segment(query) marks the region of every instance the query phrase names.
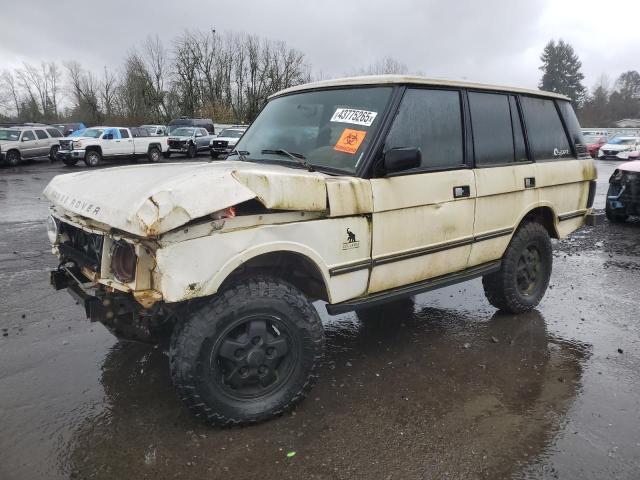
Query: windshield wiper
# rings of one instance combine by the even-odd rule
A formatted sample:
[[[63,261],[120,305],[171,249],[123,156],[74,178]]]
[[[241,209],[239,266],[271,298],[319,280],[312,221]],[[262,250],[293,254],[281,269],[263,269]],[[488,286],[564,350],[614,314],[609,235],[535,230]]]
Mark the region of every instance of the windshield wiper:
[[[263,154],[271,154],[285,156],[289,158],[298,162],[310,172],[315,172],[314,167],[306,161],[306,158],[302,154],[294,152],[289,152],[283,149],[264,149],[260,152]]]
[[[227,157],[231,156],[238,155],[240,160],[243,161],[247,161],[246,155],[250,155],[250,152],[244,150],[240,150],[240,151],[234,149],[234,150],[227,155]]]

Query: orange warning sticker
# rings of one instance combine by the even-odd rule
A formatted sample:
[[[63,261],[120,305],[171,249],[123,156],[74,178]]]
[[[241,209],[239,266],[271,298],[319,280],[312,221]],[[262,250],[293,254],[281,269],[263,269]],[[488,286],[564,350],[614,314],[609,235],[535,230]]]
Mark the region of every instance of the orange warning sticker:
[[[345,129],[342,133],[338,141],[334,147],[334,150],[351,154],[355,154],[359,147],[363,142],[367,132],[365,131],[349,129]]]

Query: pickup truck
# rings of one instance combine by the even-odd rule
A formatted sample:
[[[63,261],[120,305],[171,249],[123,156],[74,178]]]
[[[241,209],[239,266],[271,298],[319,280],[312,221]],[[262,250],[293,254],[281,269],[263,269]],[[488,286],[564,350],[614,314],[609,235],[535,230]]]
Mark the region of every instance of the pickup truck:
[[[147,129],[140,128],[106,127],[94,127],[86,129],[79,137],[68,137],[60,140],[60,147],[55,157],[68,166],[74,166],[80,159],[89,167],[97,167],[103,159],[134,158],[147,157],[150,162],[155,163],[159,161],[162,154],[168,152],[167,138],[151,136]]]
[[[172,153],[184,153],[190,158],[195,158],[198,152],[209,151],[210,143],[216,137],[204,128],[194,127],[180,127],[173,130],[170,134],[167,141],[169,149],[169,155]]]

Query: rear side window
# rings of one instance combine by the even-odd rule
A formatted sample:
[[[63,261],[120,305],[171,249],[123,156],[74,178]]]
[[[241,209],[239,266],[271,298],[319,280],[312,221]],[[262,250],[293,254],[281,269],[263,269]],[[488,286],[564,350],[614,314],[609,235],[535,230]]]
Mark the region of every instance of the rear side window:
[[[557,103],[570,137],[573,142],[576,146],[585,144],[581,128],[572,106],[569,101],[559,100]]]
[[[50,136],[50,137],[54,138],[58,138],[62,137],[62,135],[59,130],[58,130],[54,128],[48,128],[46,130]]]
[[[128,130],[124,129],[119,129],[120,134],[121,138],[130,138],[130,136]]]
[[[514,136],[510,103],[508,95],[487,93],[470,92],[468,95],[473,133],[474,154],[477,165],[492,165],[510,163],[515,162]]]
[[[533,156],[535,160],[572,158],[573,154],[563,126],[554,102],[553,100],[547,99],[523,96],[521,99],[529,143]]]
[[[464,164],[462,125],[460,94],[458,91],[416,89],[408,89],[404,96],[395,119],[385,142],[385,151],[395,148],[420,148],[422,156],[421,168],[446,168],[459,167]]]
[[[35,130],[36,136],[37,134],[38,139],[48,139],[48,137],[44,130]]]
[[[36,140],[36,138],[33,132],[31,131],[24,131],[22,136],[22,140],[25,141],[31,141]]]

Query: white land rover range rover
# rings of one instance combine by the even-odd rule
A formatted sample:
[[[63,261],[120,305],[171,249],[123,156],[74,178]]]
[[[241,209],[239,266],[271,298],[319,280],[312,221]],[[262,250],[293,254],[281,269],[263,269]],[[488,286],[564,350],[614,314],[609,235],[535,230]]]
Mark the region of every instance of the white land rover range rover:
[[[313,385],[323,353],[323,328],[312,301],[323,299],[330,314],[366,308],[480,276],[488,299],[496,308],[521,313],[536,306],[546,291],[552,267],[551,238],[561,238],[581,227],[590,214],[597,172],[581,138],[579,125],[567,98],[553,93],[401,76],[379,76],[326,81],[291,88],[273,95],[226,161],[115,168],[57,176],[44,191],[53,205],[47,231],[61,266],[50,274],[53,287],[67,290],[82,302],[90,319],[101,322],[120,338],[152,339],[170,332],[171,375],[180,396],[194,413],[211,424],[230,425],[257,422],[290,409]]]

